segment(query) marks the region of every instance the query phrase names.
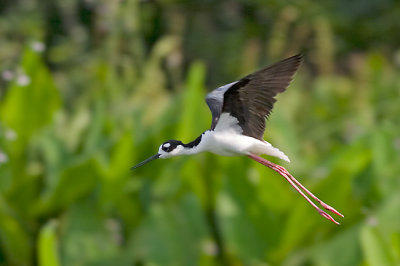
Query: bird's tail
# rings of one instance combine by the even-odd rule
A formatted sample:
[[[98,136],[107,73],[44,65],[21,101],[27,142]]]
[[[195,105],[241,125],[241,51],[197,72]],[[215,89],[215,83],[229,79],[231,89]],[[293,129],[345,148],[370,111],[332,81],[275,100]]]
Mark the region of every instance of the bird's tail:
[[[277,148],[272,146],[271,144],[265,141],[265,143],[269,146],[265,150],[263,154],[269,155],[272,156],[279,158],[288,162],[290,162],[290,161],[289,157]]]

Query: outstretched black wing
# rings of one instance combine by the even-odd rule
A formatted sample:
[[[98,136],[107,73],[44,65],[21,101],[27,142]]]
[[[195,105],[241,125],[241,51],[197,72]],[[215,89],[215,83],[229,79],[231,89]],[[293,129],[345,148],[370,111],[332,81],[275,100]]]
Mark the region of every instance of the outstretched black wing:
[[[297,55],[281,61],[247,76],[238,81],[223,86],[213,91],[206,96],[206,101],[212,113],[212,121],[211,130],[213,130],[218,122],[221,113],[228,113],[239,120],[239,125],[242,129],[244,135],[250,136],[262,140],[265,128],[265,119],[270,113],[276,100],[275,97],[278,93],[284,92],[302,61],[302,55]]]

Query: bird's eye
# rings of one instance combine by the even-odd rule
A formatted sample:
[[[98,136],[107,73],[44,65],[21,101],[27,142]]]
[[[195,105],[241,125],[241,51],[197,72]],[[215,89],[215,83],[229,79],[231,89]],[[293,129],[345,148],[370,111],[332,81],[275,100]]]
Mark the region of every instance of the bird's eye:
[[[170,143],[166,143],[162,145],[162,150],[166,152],[168,152],[172,149],[170,149],[171,145]]]

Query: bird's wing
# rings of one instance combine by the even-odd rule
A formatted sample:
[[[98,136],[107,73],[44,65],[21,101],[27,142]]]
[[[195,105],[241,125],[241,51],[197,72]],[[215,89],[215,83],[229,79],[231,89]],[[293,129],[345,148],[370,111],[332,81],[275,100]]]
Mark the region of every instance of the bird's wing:
[[[285,90],[302,61],[302,55],[295,55],[249,75],[234,83],[225,90],[223,95],[222,108],[219,112],[218,117],[223,113],[228,113],[237,119],[243,131],[242,134],[262,140],[265,128],[265,119],[270,113],[276,100],[274,97]],[[218,97],[219,100],[217,105],[210,104],[208,99],[207,102],[213,114],[213,123],[217,107],[221,105],[221,101]]]
[[[233,82],[228,84],[227,84],[218,88],[207,94],[206,98],[206,102],[212,114],[212,119],[211,130],[214,130],[217,123],[221,114],[224,100],[224,94],[230,87],[236,83],[237,82]]]

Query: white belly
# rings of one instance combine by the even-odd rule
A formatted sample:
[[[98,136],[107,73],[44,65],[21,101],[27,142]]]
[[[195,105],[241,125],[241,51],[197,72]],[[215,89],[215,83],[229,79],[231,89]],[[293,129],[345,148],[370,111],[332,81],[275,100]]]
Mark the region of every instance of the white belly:
[[[242,155],[246,155],[250,153],[262,154],[262,152],[265,148],[266,145],[262,142],[253,138],[241,135],[233,134],[222,132],[215,132],[214,130],[214,134],[210,134],[210,140],[209,151],[220,155],[229,156]]]
[[[190,153],[195,153],[204,151],[208,151],[220,155],[226,156],[245,155],[249,155],[250,153],[258,155],[264,154],[274,156],[287,161],[290,161],[286,155],[278,149],[274,147],[269,143],[263,140],[259,140],[255,138],[243,135],[242,134],[242,129],[238,124],[238,120],[227,113],[222,113],[214,131],[207,131],[203,133],[199,146],[192,150]]]
[[[235,132],[223,131],[207,131],[204,135],[203,150],[212,152],[219,155],[228,156],[247,155],[251,153],[258,155],[265,154],[277,157],[287,161],[290,159],[282,152],[278,149],[274,147],[268,142],[259,140],[254,138],[239,134]]]

